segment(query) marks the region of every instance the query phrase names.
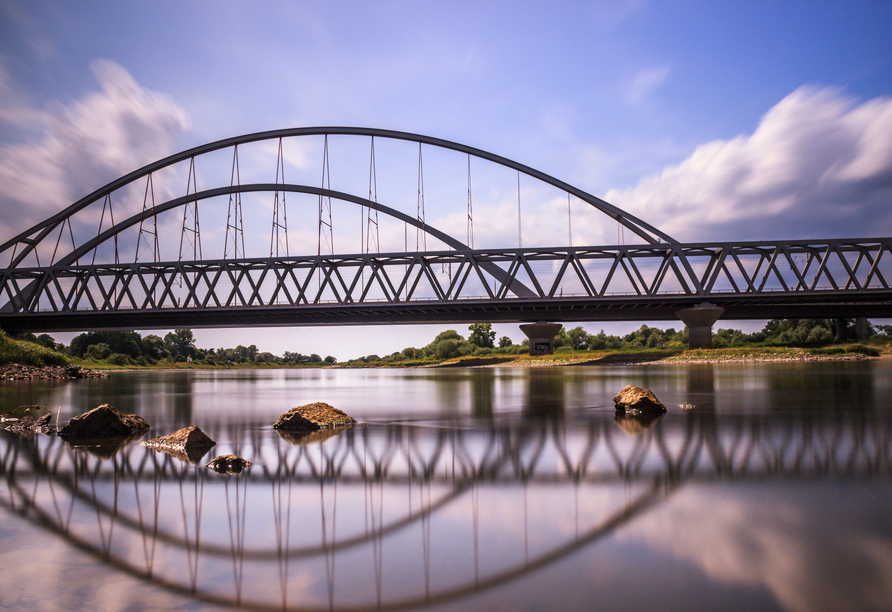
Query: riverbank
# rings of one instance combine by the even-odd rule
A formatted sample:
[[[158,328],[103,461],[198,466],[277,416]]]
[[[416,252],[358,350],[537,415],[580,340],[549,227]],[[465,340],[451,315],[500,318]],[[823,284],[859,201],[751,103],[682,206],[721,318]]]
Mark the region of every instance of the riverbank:
[[[59,380],[89,378],[108,378],[107,373],[73,365],[52,365],[36,366],[17,364],[16,363],[0,365],[0,380],[5,381],[40,380]]]
[[[853,344],[811,349],[792,347],[743,347],[689,350],[679,349],[656,349],[585,351],[559,351],[552,355],[542,356],[516,355],[498,355],[470,356],[448,359],[407,360],[394,362],[380,361],[365,363],[296,365],[260,363],[240,363],[210,364],[190,362],[172,363],[163,360],[150,365],[115,365],[100,361],[72,359],[74,365],[91,370],[103,372],[152,370],[157,371],[269,369],[296,369],[433,368],[484,368],[507,367],[524,368],[574,366],[614,366],[697,363],[726,363],[852,361],[880,358],[892,358],[890,347],[875,347]]]
[[[848,350],[840,346],[838,351],[824,352],[793,347],[761,347],[683,350],[651,350],[616,352],[600,352],[579,351],[571,353],[560,352],[550,356],[537,357],[521,356],[501,360],[497,363],[485,363],[486,359],[466,358],[447,362],[429,367],[536,367],[656,365],[702,363],[760,363],[839,361],[857,361],[882,358],[883,354],[858,345]],[[886,353],[887,357],[892,358],[892,353]]]

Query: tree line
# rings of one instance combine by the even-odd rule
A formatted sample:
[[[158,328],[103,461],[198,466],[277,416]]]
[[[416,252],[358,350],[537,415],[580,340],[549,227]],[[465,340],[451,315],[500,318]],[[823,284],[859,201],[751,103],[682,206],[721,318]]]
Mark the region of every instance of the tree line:
[[[154,334],[143,336],[134,331],[108,331],[86,332],[74,337],[68,346],[56,342],[49,334],[20,334],[15,339],[26,340],[68,356],[120,365],[155,365],[163,361],[171,363],[188,362],[209,365],[247,364],[288,365],[321,365],[338,363],[336,357],[285,351],[282,356],[259,351],[256,345],[204,349],[196,346],[193,332],[189,329],[175,329],[162,337]],[[428,344],[422,347],[408,347],[383,357],[373,354],[349,360],[348,364],[380,362],[389,363],[448,359],[467,356],[513,355],[529,352],[528,339],[516,344],[507,336],[501,336],[496,342],[496,333],[488,322],[469,325],[467,338],[452,329],[441,332]],[[786,346],[819,347],[833,343],[837,339],[836,319],[772,319],[767,322],[762,330],[750,334],[734,329],[718,329],[713,335],[714,348],[753,346]],[[642,325],[639,329],[622,336],[606,334],[603,330],[596,334],[588,333],[580,326],[569,329],[562,328],[553,341],[557,352],[578,351],[662,349],[686,349],[688,345],[688,329],[663,329]],[[892,325],[868,325],[867,338],[884,343],[892,338]],[[854,342],[856,335],[854,319],[844,319],[841,333],[844,340]]]
[[[276,364],[287,365],[334,364],[338,362],[333,356],[321,357],[317,354],[304,355],[298,352],[285,352],[281,357],[268,352],[260,352],[256,345],[204,349],[196,346],[193,332],[189,329],[175,329],[163,337],[153,334],[142,336],[136,331],[108,331],[86,332],[74,337],[68,346],[57,342],[48,334],[35,335],[30,333],[18,335],[17,339],[29,341],[68,356],[120,365],[156,365],[163,361],[171,363],[186,362],[208,365],[243,364]]]
[[[366,363],[377,362],[394,363],[430,359],[447,359],[469,356],[508,355],[529,352],[529,342],[527,338],[517,345],[506,335],[495,341],[496,334],[489,323],[476,323],[469,326],[469,334],[466,339],[455,330],[447,330],[437,335],[431,343],[420,348],[410,347],[383,357],[373,354],[351,360],[346,363]],[[836,336],[836,319],[773,319],[768,321],[762,330],[748,334],[736,329],[718,329],[713,335],[713,348],[755,346],[784,346],[819,347],[834,343]],[[677,331],[673,328],[663,329],[642,325],[639,329],[622,336],[606,334],[603,330],[596,334],[587,333],[580,325],[570,329],[562,328],[554,339],[555,352],[576,351],[663,349],[687,349],[689,342],[687,327]],[[892,338],[892,325],[868,325],[867,338],[886,342]],[[842,337],[846,341],[855,341],[855,319],[843,319]]]

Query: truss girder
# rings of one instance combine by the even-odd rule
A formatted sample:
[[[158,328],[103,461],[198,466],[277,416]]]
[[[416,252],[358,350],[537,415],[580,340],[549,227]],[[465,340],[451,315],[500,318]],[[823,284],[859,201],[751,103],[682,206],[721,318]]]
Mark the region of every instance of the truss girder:
[[[644,304],[675,298],[708,301],[759,297],[796,302],[892,299],[892,288],[886,280],[892,272],[892,237],[880,239],[622,246],[480,250],[297,257],[89,265],[55,265],[42,268],[6,269],[0,275],[0,327],[8,316],[102,312],[143,312],[324,306],[359,308],[384,304],[439,304],[472,301],[488,307],[530,301],[546,304],[577,301],[589,305],[619,300]],[[531,288],[521,297],[509,289],[519,283]],[[448,266],[454,271],[448,277],[441,271]]]

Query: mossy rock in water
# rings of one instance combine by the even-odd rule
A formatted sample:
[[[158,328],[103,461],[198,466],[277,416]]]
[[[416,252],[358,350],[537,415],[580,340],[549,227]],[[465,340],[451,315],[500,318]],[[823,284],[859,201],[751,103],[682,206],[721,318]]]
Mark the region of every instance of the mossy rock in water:
[[[312,431],[322,429],[330,429],[355,424],[355,420],[344,412],[323,402],[316,402],[302,406],[293,408],[279,417],[273,428],[288,431]]]
[[[207,464],[207,467],[220,474],[233,475],[238,474],[253,463],[235,455],[222,455],[217,457]]]
[[[659,415],[667,412],[666,408],[656,397],[650,390],[638,387],[634,385],[626,385],[613,399],[617,411],[624,412],[629,415]]]
[[[197,426],[189,426],[167,435],[140,442],[142,446],[167,453],[181,460],[194,464],[198,462],[216,443]]]
[[[63,427],[59,430],[58,434],[63,437],[93,439],[127,437],[144,432],[151,427],[145,420],[135,414],[123,415],[106,403],[86,413],[74,417]]]

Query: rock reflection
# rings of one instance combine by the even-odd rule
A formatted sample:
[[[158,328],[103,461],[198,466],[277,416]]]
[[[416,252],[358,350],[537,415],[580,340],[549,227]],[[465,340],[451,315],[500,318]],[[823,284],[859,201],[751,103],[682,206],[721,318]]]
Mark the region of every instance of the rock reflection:
[[[95,563],[201,602],[256,610],[309,609],[415,609],[472,596],[556,565],[633,524],[649,525],[659,513],[646,514],[672,496],[671,509],[682,486],[707,487],[738,481],[776,479],[783,484],[844,476],[889,478],[891,428],[862,416],[717,417],[714,411],[667,415],[651,422],[621,423],[604,414],[570,415],[560,419],[494,419],[481,426],[477,420],[440,427],[418,427],[404,424],[354,427],[313,439],[291,439],[256,426],[208,429],[214,439],[238,441],[241,454],[256,465],[234,478],[205,477],[206,471],[131,444],[106,457],[75,452],[57,437],[25,440],[4,433],[0,439],[0,470],[7,490],[0,492],[0,505],[92,556]],[[882,554],[871,570],[892,582]],[[633,533],[678,533],[675,524]],[[734,529],[734,514],[725,514],[725,529]],[[736,546],[734,538],[722,537],[725,546]],[[684,519],[692,530],[700,521]]]
[[[639,434],[652,427],[663,418],[664,415],[630,415],[617,413],[613,419],[619,428],[628,434],[633,435]]]
[[[143,438],[147,432],[140,432],[129,436],[91,439],[87,438],[63,439],[68,444],[77,451],[88,453],[101,459],[110,459],[119,453],[130,444]]]
[[[279,429],[274,430],[281,439],[292,445],[304,445],[324,442],[329,439],[338,435],[350,429],[355,425],[351,424],[343,426],[312,431],[299,431]]]

